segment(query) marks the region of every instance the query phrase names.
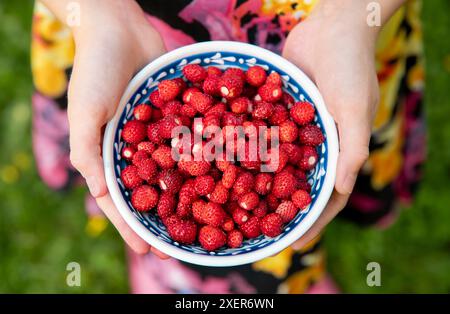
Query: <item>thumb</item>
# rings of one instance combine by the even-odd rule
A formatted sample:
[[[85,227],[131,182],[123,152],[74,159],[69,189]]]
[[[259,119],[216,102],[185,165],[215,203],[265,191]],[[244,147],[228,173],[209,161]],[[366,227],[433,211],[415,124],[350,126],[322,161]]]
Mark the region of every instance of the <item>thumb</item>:
[[[341,194],[350,194],[353,190],[359,171],[369,156],[370,124],[363,119],[356,119],[352,118],[337,120],[339,134],[340,146],[340,152],[338,160],[336,183],[336,190]]]

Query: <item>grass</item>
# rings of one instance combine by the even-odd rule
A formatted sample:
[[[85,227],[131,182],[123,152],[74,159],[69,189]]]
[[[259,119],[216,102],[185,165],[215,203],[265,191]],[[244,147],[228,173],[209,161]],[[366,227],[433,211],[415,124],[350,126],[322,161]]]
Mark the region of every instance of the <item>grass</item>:
[[[0,160],[0,292],[19,293],[53,292],[58,293],[119,293],[128,291],[126,268],[123,245],[117,234],[110,225],[104,233],[96,237],[89,236],[85,231],[87,221],[84,209],[84,189],[77,189],[61,194],[52,192],[39,180],[33,161],[31,147],[31,108],[29,104],[32,84],[29,68],[29,34],[32,8],[32,1],[25,2],[1,1],[0,6],[0,48],[0,146],[2,150]],[[450,41],[446,40],[450,36],[449,3],[445,0],[425,1],[423,14],[425,37],[427,77],[426,103],[429,151],[423,184],[412,207],[404,210],[397,223],[388,230],[363,229],[344,221],[336,221],[328,228],[325,243],[327,248],[330,272],[345,292],[368,293],[450,293],[450,229],[448,225],[450,219],[448,187],[450,183],[450,124],[447,120],[450,115],[450,98],[447,93],[450,82]],[[72,261],[80,262],[82,273],[82,287],[72,289],[66,285],[66,264]],[[370,288],[366,284],[366,264],[372,261],[378,262],[382,269],[382,286]]]

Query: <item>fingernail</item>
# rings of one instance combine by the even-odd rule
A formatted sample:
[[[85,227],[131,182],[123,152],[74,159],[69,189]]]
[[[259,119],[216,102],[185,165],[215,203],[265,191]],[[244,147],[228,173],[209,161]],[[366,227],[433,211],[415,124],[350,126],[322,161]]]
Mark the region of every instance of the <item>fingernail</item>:
[[[99,195],[100,191],[100,189],[97,178],[93,176],[91,176],[86,178],[86,182],[89,189],[90,193],[93,197],[97,197]]]
[[[356,176],[354,174],[351,174],[347,175],[344,181],[343,186],[343,191],[348,194],[352,194],[351,193],[353,190],[356,180]]]

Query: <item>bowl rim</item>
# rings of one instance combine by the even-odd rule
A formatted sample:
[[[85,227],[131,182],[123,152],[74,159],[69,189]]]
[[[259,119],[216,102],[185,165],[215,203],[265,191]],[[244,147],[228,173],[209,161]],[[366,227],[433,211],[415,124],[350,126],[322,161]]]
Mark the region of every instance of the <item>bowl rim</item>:
[[[189,45],[176,49],[161,56],[148,64],[133,77],[127,87],[120,101],[114,116],[107,124],[104,135],[103,148],[103,157],[105,176],[108,189],[114,204],[125,221],[139,236],[153,247],[166,254],[182,261],[198,265],[220,267],[241,265],[251,263],[275,255],[290,245],[306,233],[318,218],[327,204],[335,185],[337,160],[339,152],[337,131],[334,120],[328,111],[319,90],[311,80],[296,66],[289,61],[270,51],[260,47],[245,43],[229,41],[209,41]],[[328,149],[326,154],[328,158],[326,172],[321,191],[305,218],[286,235],[282,238],[263,248],[246,253],[228,256],[202,255],[187,251],[161,240],[150,232],[146,228],[129,209],[127,204],[121,195],[115,174],[113,153],[115,132],[123,110],[136,90],[146,81],[151,74],[166,65],[191,55],[216,52],[243,53],[248,54],[248,50],[257,58],[264,60],[282,69],[303,88],[312,100],[320,116],[325,130]]]

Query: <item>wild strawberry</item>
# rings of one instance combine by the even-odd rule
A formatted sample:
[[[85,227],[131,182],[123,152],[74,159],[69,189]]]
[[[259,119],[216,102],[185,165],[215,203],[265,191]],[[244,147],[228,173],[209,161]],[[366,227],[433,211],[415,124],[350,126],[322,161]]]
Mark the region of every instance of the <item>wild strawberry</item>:
[[[177,162],[173,159],[172,154],[172,149],[169,147],[165,145],[161,145],[153,152],[152,157],[158,165],[160,167],[163,169],[167,169],[174,168]]]
[[[209,198],[210,201],[220,204],[225,204],[228,200],[228,189],[226,188],[225,187],[221,181],[219,181],[215,186],[213,192],[210,193]]]
[[[236,221],[236,224],[240,225],[246,222],[247,222],[250,217],[250,215],[248,211],[243,209],[240,207],[237,208],[232,211],[232,216],[235,223]]]
[[[282,95],[281,101],[284,105],[286,107],[289,109],[294,105],[295,101],[294,99],[289,93],[283,92],[283,97]]]
[[[212,115],[217,115],[218,117],[222,117],[223,114],[226,110],[226,104],[225,104],[222,102],[217,102],[203,115],[207,116]]]
[[[154,124],[149,124],[147,128],[147,135],[150,141],[156,144],[161,144],[164,140],[161,135],[160,130],[160,124],[158,123],[152,123]]]
[[[221,124],[222,128],[226,127],[227,126],[240,126],[243,124],[244,120],[244,115],[238,115],[231,112],[224,112],[221,118]]]
[[[258,205],[252,212],[254,216],[261,218],[265,216],[267,214],[268,210],[268,206],[266,201],[265,200],[261,200]]]
[[[192,207],[193,212],[193,216],[196,221],[201,224],[205,224],[216,227],[220,227],[226,217],[226,212],[222,209],[221,205],[211,202],[206,203],[202,206],[194,206],[198,202],[195,202]]]
[[[253,86],[258,87],[264,84],[266,80],[267,76],[266,72],[262,67],[258,66],[251,66],[247,71],[246,76],[246,80],[249,84]]]
[[[222,71],[218,67],[212,66],[210,66],[206,69],[208,76],[220,76],[222,75]]]
[[[250,99],[254,99],[257,94],[257,87],[252,86],[248,85],[245,85],[241,94],[241,96],[242,96],[246,97]]]
[[[192,216],[192,206],[193,205],[189,204],[178,203],[176,209],[176,215],[181,218],[188,218]]]
[[[232,188],[235,183],[238,173],[238,168],[234,165],[229,165],[225,170],[223,173],[222,180],[222,182],[225,188],[229,189]]]
[[[300,169],[296,169],[294,173],[294,174],[297,178],[298,180],[305,181],[307,180],[307,176],[306,172]]]
[[[301,158],[299,162],[298,161],[298,165],[301,170],[308,171],[314,168],[316,165],[318,161],[318,155],[316,149],[316,148],[309,146],[302,146],[301,149]]]
[[[185,181],[182,186],[179,193],[179,203],[186,204],[191,204],[198,199],[197,193],[195,191],[195,185],[194,180],[190,179],[190,180]]]
[[[162,218],[163,219],[168,217],[172,215],[174,212],[176,205],[176,200],[174,196],[172,194],[168,193],[162,193],[160,196],[157,206],[157,210],[158,216]]]
[[[167,102],[161,109],[163,116],[174,115],[176,115],[180,113],[182,107],[182,103],[180,101],[176,100],[172,100],[172,101]]]
[[[285,121],[289,118],[289,113],[287,109],[282,105],[280,104],[276,104],[274,107],[272,114],[269,118],[269,123],[272,125],[279,125]]]
[[[273,72],[267,77],[266,84],[272,84],[278,86],[282,86],[282,81],[281,77],[278,73],[274,72]]]
[[[202,160],[196,161],[192,159],[191,161],[187,161],[182,167],[184,169],[192,176],[201,176],[206,174],[210,171],[211,167],[210,163],[208,161]],[[181,160],[179,163],[180,164]]]
[[[268,207],[269,210],[271,211],[275,211],[278,207],[280,203],[280,201],[277,197],[272,194],[270,194],[266,196],[266,200]]]
[[[186,83],[182,77],[177,77],[179,78],[174,78],[173,81],[179,86],[180,90],[180,92],[182,92],[187,88],[187,84]]]
[[[154,90],[151,94],[150,92],[149,98],[150,102],[157,108],[161,108],[165,103],[165,102],[160,96],[160,94],[158,90]]]
[[[305,125],[311,123],[314,119],[315,114],[315,110],[313,106],[308,102],[304,101],[300,101],[300,102],[295,103],[293,107],[290,110],[290,115],[295,122],[300,125]]]
[[[248,221],[239,226],[240,230],[246,238],[250,239],[258,237],[261,233],[260,226],[259,227],[260,220],[257,216],[252,216]]]
[[[136,166],[137,166],[144,160],[148,159],[150,156],[147,152],[140,150],[142,151],[137,151],[134,155],[132,160],[132,164]]]
[[[154,183],[154,179],[156,178],[157,172],[157,165],[155,161],[151,159],[145,159],[140,162],[137,167],[138,167],[138,173],[141,178],[146,181],[150,183]]]
[[[212,96],[216,96],[220,95],[219,86],[220,77],[219,79],[219,76],[212,75],[214,76],[207,76],[202,85],[203,92]]]
[[[294,219],[298,211],[298,209],[294,204],[293,202],[286,200],[280,203],[275,212],[281,216],[283,223],[287,223]]]
[[[283,222],[280,215],[276,213],[271,213],[262,218],[260,222],[260,226],[261,232],[265,235],[269,237],[275,237],[282,233],[282,228]]]
[[[294,142],[297,138],[298,134],[298,130],[296,125],[293,121],[287,120],[280,124],[279,129],[279,136],[280,142],[285,143],[290,143]]]
[[[289,160],[289,157],[285,151],[281,149],[273,148],[275,149],[269,149],[267,153],[268,155],[269,161],[267,162],[266,167],[267,167],[266,172],[271,172],[280,173],[285,167]],[[278,156],[276,155],[278,152]]]
[[[159,94],[159,95],[162,100],[166,102],[170,101],[176,98],[180,92],[180,86],[175,81],[171,80],[163,80],[163,82],[162,80],[158,86]]]
[[[136,120],[143,122],[149,122],[152,116],[152,109],[150,105],[146,104],[141,104],[137,106],[136,106],[133,111],[133,114]]]
[[[201,113],[205,113],[212,106],[214,102],[214,99],[209,95],[199,92],[195,92],[191,94],[190,101],[189,103],[199,112]]]
[[[233,186],[233,192],[237,195],[242,195],[242,194],[250,192],[254,184],[254,179],[253,175],[249,172],[244,172],[238,176]]]
[[[224,153],[220,158],[218,157],[215,161],[216,168],[223,172],[227,169],[226,168],[232,164],[231,162],[226,160],[226,156]]]
[[[197,64],[189,64],[184,67],[182,71],[186,79],[194,83],[200,82],[204,80],[206,78],[207,74],[206,70],[204,68]]]
[[[212,177],[208,175],[202,175],[204,176],[200,176],[196,177],[194,182],[195,184],[195,190],[198,195],[205,196],[213,192],[215,187],[215,183],[213,177]]]
[[[152,108],[152,117],[150,121],[150,122],[155,123],[153,122],[158,122],[163,116],[161,109],[154,107],[156,108]],[[161,106],[162,107],[164,104]]]
[[[266,83],[260,87],[259,86],[258,93],[262,100],[268,102],[272,103],[276,102],[281,99],[282,95],[282,90],[280,86]]]
[[[301,210],[305,209],[311,202],[312,201],[311,197],[309,193],[303,190],[297,190],[292,194],[291,198],[294,205]]]
[[[239,114],[246,113],[251,111],[252,103],[248,98],[244,97],[239,97],[232,100],[230,106],[233,113]]]
[[[203,248],[209,251],[213,251],[225,245],[227,240],[227,237],[223,231],[215,227],[211,226],[205,226],[200,229],[198,237],[200,243]]]
[[[306,125],[299,129],[299,139],[301,144],[312,146],[317,146],[323,143],[325,139],[323,134],[321,130],[318,126],[314,125]]]
[[[246,210],[252,210],[258,206],[259,202],[259,197],[257,193],[253,192],[249,192],[249,193],[244,194],[239,197],[239,201],[238,202],[240,206],[241,207]]]
[[[274,110],[274,106],[270,103],[265,101],[258,101],[260,102],[256,102],[255,106],[252,112],[252,115],[254,119],[268,119],[272,114]]]
[[[219,83],[219,90],[222,96],[226,98],[227,99],[232,99],[240,96],[243,90],[244,85],[242,79],[242,78],[236,76],[230,75],[224,75],[220,78]]]
[[[301,160],[302,154],[301,148],[298,145],[290,143],[283,143],[280,145],[280,149],[286,152],[289,157],[289,163],[294,164],[292,165],[297,165],[300,160]]]
[[[136,153],[136,149],[130,146],[127,146],[123,148],[121,154],[122,158],[128,161],[130,161],[132,160],[135,153]]]
[[[135,209],[141,212],[146,212],[150,210],[156,206],[158,202],[158,191],[154,188],[150,186],[146,185],[141,186],[134,189],[131,198],[131,203]]]
[[[233,230],[229,232],[227,236],[227,243],[228,247],[233,248],[238,248],[242,246],[243,240],[243,235],[241,231],[237,230]]]
[[[133,165],[129,165],[122,170],[121,175],[121,179],[125,187],[129,189],[133,189],[138,187],[143,184],[143,179],[139,176],[137,167]]]
[[[244,71],[242,69],[238,68],[227,68],[223,74],[223,76],[232,76],[237,77],[244,83],[246,79],[246,75]]]
[[[275,175],[273,182],[272,194],[278,198],[286,198],[288,197],[295,191],[297,180],[294,175],[288,172],[284,171],[282,171],[282,172]]]
[[[184,244],[192,244],[196,240],[197,234],[197,226],[194,221],[182,219],[174,215],[173,215],[171,220],[167,227],[167,230],[171,238],[175,241]]]
[[[311,185],[306,181],[299,181],[297,184],[297,188],[305,191],[309,193],[311,193]]]
[[[198,88],[194,87],[190,87],[185,90],[182,95],[182,99],[184,103],[190,103],[191,97],[193,93],[200,92],[200,90]]]
[[[158,122],[160,135],[163,139],[171,139],[172,137],[172,132],[174,132],[175,128],[176,128],[182,125],[182,121],[180,120],[178,116],[172,115],[168,115]]]
[[[122,132],[122,139],[126,142],[132,144],[137,144],[145,139],[146,135],[146,128],[145,124],[139,121],[135,120],[129,120],[124,126]]]
[[[170,170],[165,170],[160,173],[158,181],[159,186],[161,190],[171,194],[175,194],[179,192],[180,189],[183,182],[183,178],[179,172],[179,171],[172,169],[168,169]]]
[[[223,230],[228,232],[233,230],[235,225],[233,220],[232,218],[227,216],[224,220],[221,227],[222,227]]]
[[[180,110],[180,115],[189,117],[190,118],[194,118],[197,112],[197,111],[193,105],[189,103],[187,103],[183,105]]]
[[[153,153],[156,148],[154,144],[154,143],[147,141],[143,142],[140,142],[137,146],[138,151],[143,151],[150,155]]]
[[[254,188],[257,193],[261,195],[266,195],[271,191],[272,187],[272,181],[273,179],[271,174],[267,173],[260,173],[256,175],[255,180],[255,184]]]

